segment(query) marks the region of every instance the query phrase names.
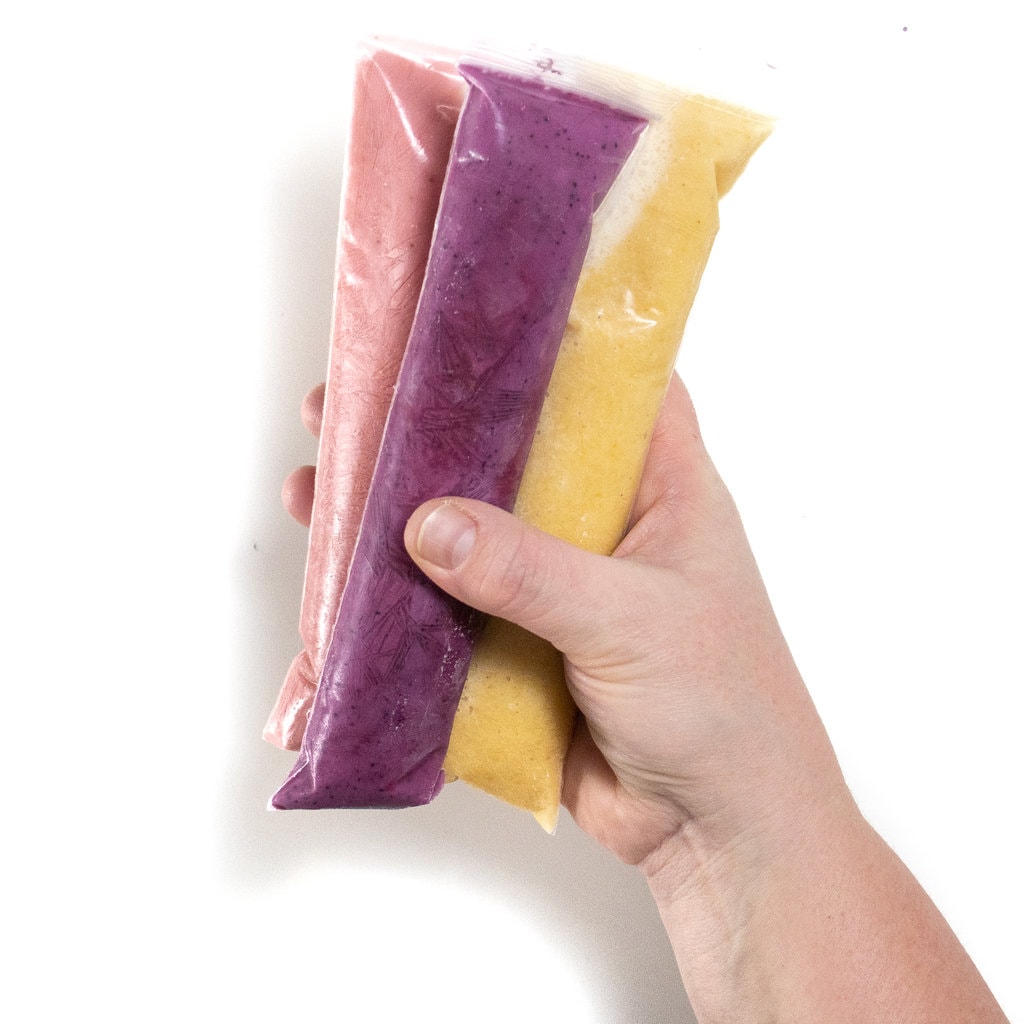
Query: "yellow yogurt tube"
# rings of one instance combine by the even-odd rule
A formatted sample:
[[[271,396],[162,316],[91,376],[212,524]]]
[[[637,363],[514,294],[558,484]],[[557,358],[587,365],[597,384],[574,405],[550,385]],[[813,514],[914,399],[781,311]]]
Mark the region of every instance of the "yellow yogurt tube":
[[[718,204],[772,129],[771,119],[700,96],[673,94],[662,117],[652,122],[595,217],[593,234],[515,506],[515,514],[530,524],[589,551],[609,556],[624,535],[656,419],[675,365],[682,336],[719,224]],[[547,831],[554,831],[559,809],[563,766],[577,712],[566,687],[561,655],[545,641],[506,621],[491,619],[475,649],[444,764],[445,778],[462,780],[532,814]]]

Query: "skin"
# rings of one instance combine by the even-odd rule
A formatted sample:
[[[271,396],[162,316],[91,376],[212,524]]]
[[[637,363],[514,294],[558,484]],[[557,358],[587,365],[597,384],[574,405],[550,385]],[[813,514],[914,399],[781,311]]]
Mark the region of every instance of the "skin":
[[[677,377],[673,379],[653,438],[628,533],[611,558],[579,551],[486,504],[450,495],[428,502],[412,515],[405,534],[409,554],[432,580],[459,599],[542,635],[564,653],[567,683],[582,713],[567,759],[562,801],[582,829],[643,874],[662,915],[692,1005],[701,1023],[744,1021],[955,1021],[1002,1022],[1006,1019],[965,951],[912,875],[861,816],[775,617],[734,503],[705,450],[689,395]],[[285,481],[282,498],[293,516],[308,525],[315,472],[302,466]],[[303,404],[303,421],[318,431],[323,389],[315,389]]]

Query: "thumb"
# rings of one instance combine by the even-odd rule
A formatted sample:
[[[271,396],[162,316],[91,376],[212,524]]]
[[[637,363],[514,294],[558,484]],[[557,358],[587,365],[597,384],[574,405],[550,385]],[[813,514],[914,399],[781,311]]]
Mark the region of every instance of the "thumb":
[[[412,515],[405,530],[405,543],[411,557],[431,580],[457,599],[488,614],[499,616],[543,637],[568,656],[594,648],[609,631],[599,610],[607,608],[620,561],[590,553],[526,524],[498,508],[473,499],[440,498],[421,505]]]

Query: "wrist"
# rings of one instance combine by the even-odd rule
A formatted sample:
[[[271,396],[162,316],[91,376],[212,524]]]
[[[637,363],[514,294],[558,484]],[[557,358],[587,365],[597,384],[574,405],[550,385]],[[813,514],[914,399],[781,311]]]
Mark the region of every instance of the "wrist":
[[[668,932],[691,1003],[700,1022],[772,1020],[774,1008],[784,1005],[787,967],[779,961],[802,946],[804,936],[783,937],[783,933],[803,929],[807,908],[814,909],[819,894],[844,885],[833,873],[843,858],[833,858],[835,847],[857,842],[852,838],[868,828],[844,786],[820,793],[815,804],[788,803],[797,812],[765,814],[742,829],[726,827],[720,822],[691,818],[639,864]],[[816,962],[807,949],[800,949],[809,966]]]

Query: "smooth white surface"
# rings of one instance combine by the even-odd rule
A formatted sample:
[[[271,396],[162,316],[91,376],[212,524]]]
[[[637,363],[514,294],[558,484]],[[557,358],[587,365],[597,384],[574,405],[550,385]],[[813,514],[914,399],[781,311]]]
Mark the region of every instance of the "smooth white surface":
[[[642,884],[564,820],[553,840],[522,815],[457,786],[427,809],[398,813],[267,814],[264,803],[292,760],[258,740],[263,718],[293,651],[305,536],[279,509],[280,479],[315,452],[296,415],[301,395],[323,375],[351,42],[369,30],[457,43],[474,36],[527,38],[685,79],[696,58],[724,89],[744,67],[782,120],[722,209],[723,224],[680,360],[713,453],[739,501],[781,618],[863,806],[945,911],[1012,1018],[1024,1018],[1020,715],[1022,647],[1021,341],[1020,63],[1001,4],[861,3],[830,13],[816,3],[720,3],[682,12],[668,31],[652,0],[596,15],[593,4],[518,1],[508,16],[478,4],[398,2],[377,16],[338,4],[66,5],[6,16],[0,46],[6,152],[0,201],[5,369],[0,378],[6,493],[4,561],[5,827],[5,994],[22,1020],[269,1020],[589,1021],[628,1024],[691,1019],[668,947]]]

